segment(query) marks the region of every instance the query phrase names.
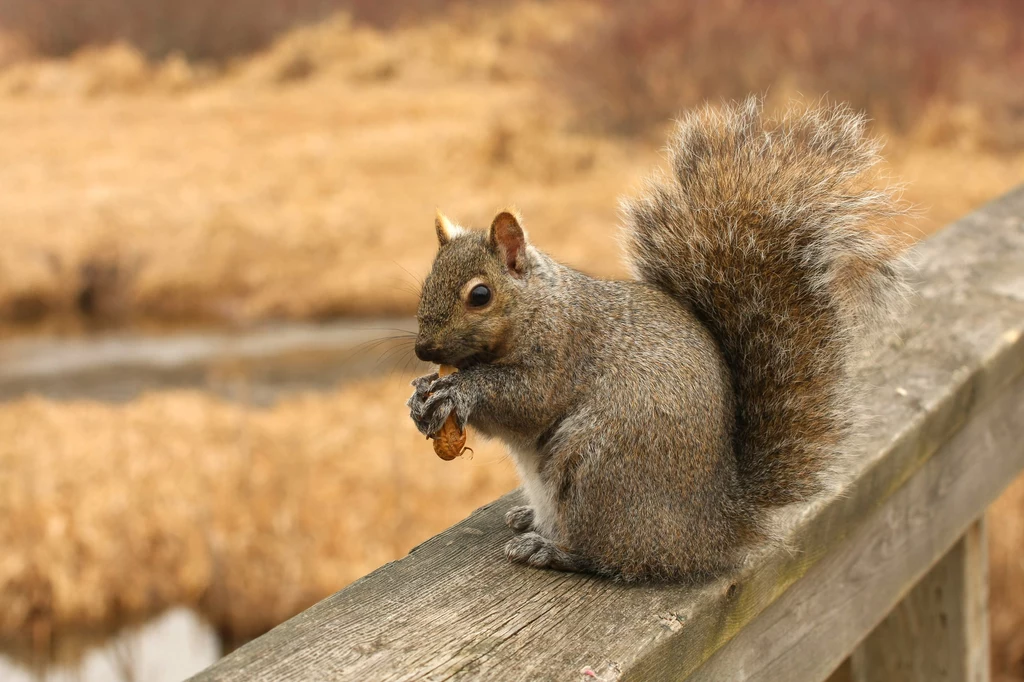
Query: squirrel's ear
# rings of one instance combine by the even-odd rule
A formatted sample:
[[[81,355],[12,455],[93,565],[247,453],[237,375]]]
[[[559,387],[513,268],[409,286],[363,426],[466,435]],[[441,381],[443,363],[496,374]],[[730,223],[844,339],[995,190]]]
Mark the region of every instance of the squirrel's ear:
[[[462,232],[462,228],[455,224],[439,210],[436,212],[435,224],[435,228],[439,244],[439,246],[443,246],[456,236]]]
[[[502,211],[495,217],[490,228],[489,243],[491,249],[499,256],[510,273],[517,277],[521,277],[525,273],[527,239],[524,231],[520,224],[520,217],[514,211]]]

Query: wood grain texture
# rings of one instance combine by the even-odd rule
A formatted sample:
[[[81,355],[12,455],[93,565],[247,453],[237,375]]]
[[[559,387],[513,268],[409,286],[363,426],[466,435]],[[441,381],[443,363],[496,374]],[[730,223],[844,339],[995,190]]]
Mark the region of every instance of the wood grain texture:
[[[959,222],[917,248],[919,295],[900,340],[878,344],[865,369],[874,416],[864,428],[859,453],[851,462],[848,482],[812,504],[791,508],[779,518],[784,547],[757,552],[732,578],[700,586],[626,586],[584,576],[539,571],[504,563],[500,549],[510,535],[501,517],[518,495],[506,496],[420,546],[406,558],[383,567],[238,650],[196,677],[200,680],[411,680],[506,679],[553,680],[682,679],[698,670],[694,679],[824,680],[856,643],[857,632],[878,622],[1024,465],[1018,455],[995,457],[994,445],[1021,442],[1024,415],[1016,412],[1024,360],[1024,188]],[[815,645],[829,652],[817,663]],[[841,638],[843,654],[828,642]],[[887,587],[874,598],[876,580]]]
[[[958,542],[977,517],[1024,465],[1024,445],[1020,430],[1024,422],[1024,379],[1021,375],[1007,391],[977,415],[839,547],[721,649],[689,679],[695,682],[726,680],[824,680],[906,595],[914,607],[898,625],[907,627],[883,629],[872,648],[890,660],[896,651],[906,652],[917,639],[927,663],[915,662],[925,673],[950,668],[950,676],[899,677],[893,668],[877,666],[868,678],[859,678],[864,660],[854,655],[851,667],[855,682],[972,680],[951,672],[955,665],[974,671],[988,669],[984,603],[983,547],[976,533]],[[970,610],[954,606],[954,595],[946,593],[942,604],[935,604],[931,592],[940,580],[969,594]],[[917,598],[911,587],[954,546],[952,553],[935,568],[934,581],[925,580],[922,589],[930,594]],[[939,609],[944,609],[949,622],[940,624]],[[951,629],[959,617],[962,628],[959,634]],[[930,615],[935,623],[921,622]]]
[[[953,547],[914,587],[853,653],[851,669],[853,682],[987,682],[989,678],[989,663],[987,566],[988,560],[983,519],[973,524]]]

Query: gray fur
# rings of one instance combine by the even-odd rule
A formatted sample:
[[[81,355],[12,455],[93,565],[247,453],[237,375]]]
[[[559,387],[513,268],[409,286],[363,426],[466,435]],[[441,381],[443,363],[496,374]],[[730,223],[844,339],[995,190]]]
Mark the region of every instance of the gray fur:
[[[518,506],[509,510],[505,516],[505,521],[507,526],[516,533],[523,533],[534,529],[534,508],[527,506]]]
[[[747,549],[771,536],[769,510],[814,495],[845,445],[851,404],[848,362],[867,328],[886,316],[904,289],[891,242],[864,225],[899,212],[891,193],[867,189],[865,174],[877,160],[877,147],[863,136],[863,120],[842,108],[806,111],[777,121],[766,120],[756,99],[721,111],[705,109],[681,120],[672,146],[674,177],[652,180],[644,195],[626,204],[626,242],[637,281],[608,281],[592,278],[559,263],[531,246],[510,259],[524,238],[506,212],[495,219],[498,232],[463,231],[442,243],[420,300],[417,352],[424,359],[461,368],[455,374],[420,378],[408,406],[420,431],[434,434],[451,413],[486,436],[503,439],[517,464],[531,508],[510,511],[507,523],[517,534],[505,548],[508,559],[533,566],[598,573],[624,579],[700,580],[732,569]],[[474,277],[486,282],[494,294],[488,307],[474,310],[461,296]]]

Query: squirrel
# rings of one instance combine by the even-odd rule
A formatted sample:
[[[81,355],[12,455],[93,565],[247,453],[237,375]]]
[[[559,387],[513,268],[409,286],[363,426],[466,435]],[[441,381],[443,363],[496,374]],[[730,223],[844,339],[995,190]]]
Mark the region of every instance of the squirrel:
[[[500,211],[488,230],[465,229],[438,212],[435,224],[439,248],[421,292],[415,353],[421,360],[458,367],[457,373],[416,378],[408,407],[420,432],[435,434],[449,416],[507,444],[529,505],[511,509],[504,520],[514,533],[504,550],[508,560],[535,567],[599,574],[621,580],[707,580],[736,569],[752,550],[776,538],[773,510],[814,497],[828,487],[849,447],[856,389],[850,365],[869,334],[894,317],[908,290],[899,241],[870,226],[906,213],[896,188],[873,189],[881,144],[865,134],[866,118],[841,104],[793,108],[777,118],[768,117],[759,98],[690,112],[679,121],[669,148],[671,172],[648,179],[638,197],[622,202],[625,246],[633,280],[599,280],[560,263],[532,245],[515,210]]]

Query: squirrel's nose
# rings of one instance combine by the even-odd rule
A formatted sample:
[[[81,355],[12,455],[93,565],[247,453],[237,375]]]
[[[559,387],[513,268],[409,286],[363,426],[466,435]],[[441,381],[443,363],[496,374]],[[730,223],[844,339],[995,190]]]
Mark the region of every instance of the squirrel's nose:
[[[440,351],[431,341],[421,339],[416,341],[415,346],[415,353],[418,358],[425,362],[429,362],[440,363],[438,358]]]

